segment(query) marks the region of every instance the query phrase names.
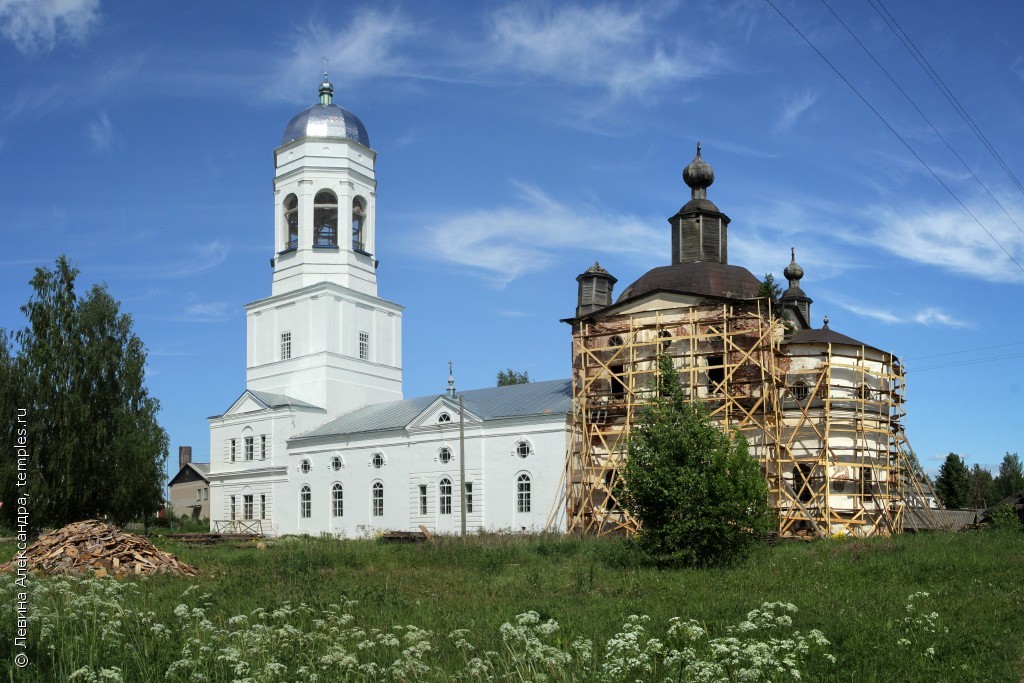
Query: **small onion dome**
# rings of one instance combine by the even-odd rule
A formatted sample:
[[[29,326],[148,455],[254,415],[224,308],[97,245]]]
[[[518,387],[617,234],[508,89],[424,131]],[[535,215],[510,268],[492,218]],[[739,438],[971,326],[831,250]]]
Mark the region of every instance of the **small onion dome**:
[[[714,174],[713,170],[701,156],[701,145],[698,140],[696,156],[684,170],[682,175],[685,183],[691,188],[692,192],[693,198],[702,198],[706,196],[706,188],[713,184],[714,180]]]
[[[804,276],[804,270],[795,260],[795,248],[791,248],[791,263],[785,268],[783,273],[786,279],[790,281],[791,285],[795,284],[793,281],[799,282]]]

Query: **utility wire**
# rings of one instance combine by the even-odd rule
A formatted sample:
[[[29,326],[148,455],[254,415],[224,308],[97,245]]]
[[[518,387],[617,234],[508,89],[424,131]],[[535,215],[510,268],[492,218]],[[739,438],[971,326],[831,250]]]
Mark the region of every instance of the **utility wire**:
[[[889,122],[813,43],[806,35],[802,33],[784,13],[770,0],[765,0],[821,58],[834,72],[858,97],[929,172],[935,179],[1002,251],[1018,269],[1024,272],[1024,268],[981,221],[910,145],[895,129]]]
[[[1024,357],[1024,353],[1015,353],[978,359],[968,360],[909,369],[904,369],[905,374],[930,370],[948,368],[971,365],[980,364],[989,362],[1006,360],[1016,358]]]
[[[928,75],[979,140],[996,160],[1020,191],[1024,194],[1024,186],[1002,158],[959,101],[895,19],[884,6],[880,0],[868,0],[874,9],[901,41],[909,52]]]
[[[973,353],[979,351],[989,350],[1024,344],[1024,341],[1017,341],[998,345],[961,350],[962,351],[955,351],[916,357],[905,359],[908,360],[919,360],[956,355],[967,353]]]
[[[974,179],[984,190],[1023,235],[1024,229],[1013,217],[1006,208],[996,197],[961,156],[952,146],[911,97],[899,84],[888,70],[878,60],[851,29],[825,0],[820,0],[821,4],[829,11],[885,75],[893,85],[913,107],[934,133],[945,145]]]

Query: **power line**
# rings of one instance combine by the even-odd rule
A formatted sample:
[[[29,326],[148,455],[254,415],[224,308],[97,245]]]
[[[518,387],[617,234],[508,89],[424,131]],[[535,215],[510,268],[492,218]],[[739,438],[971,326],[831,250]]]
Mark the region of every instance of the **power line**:
[[[968,360],[922,367],[921,368],[907,369],[904,370],[905,373],[926,371],[930,370],[972,365],[1005,360],[1016,358],[1024,357],[1024,353],[1015,353],[978,359]]]
[[[900,40],[911,55],[928,75],[979,140],[996,160],[1020,191],[1024,194],[1024,186],[1002,158],[988,139],[980,129],[966,110],[906,33],[880,0],[867,0],[887,25]]]
[[[955,149],[947,139],[937,128],[905,90],[899,84],[891,74],[878,60],[851,29],[825,0],[820,1],[886,76],[893,85],[913,107],[934,133],[945,145],[974,179],[984,190],[1023,235],[1024,229],[1013,217],[1006,208],[995,196]]]
[[[896,130],[889,122],[813,43],[793,23],[771,0],[765,0],[819,56],[833,71],[858,97],[923,166],[927,169],[933,177],[1003,252],[1018,269],[1024,272],[1024,268],[981,221],[910,145]]]
[[[914,357],[905,360],[920,360],[939,357],[942,357],[995,349],[1024,344],[1024,341],[1017,341],[1004,344],[962,350]]]

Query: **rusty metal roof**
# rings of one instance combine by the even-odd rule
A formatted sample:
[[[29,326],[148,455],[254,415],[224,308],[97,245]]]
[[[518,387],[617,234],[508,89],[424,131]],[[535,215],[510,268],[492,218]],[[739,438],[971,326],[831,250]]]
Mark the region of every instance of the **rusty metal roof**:
[[[878,350],[877,347],[867,344],[832,330],[827,327],[819,329],[806,329],[796,330],[786,335],[783,344],[806,344],[819,343],[826,344],[830,343],[835,344],[841,344],[855,346],[863,346]]]
[[[754,298],[758,296],[760,281],[749,271],[741,266],[701,261],[658,267],[649,271],[623,290],[616,303],[620,303],[658,290],[724,298],[743,299]]]

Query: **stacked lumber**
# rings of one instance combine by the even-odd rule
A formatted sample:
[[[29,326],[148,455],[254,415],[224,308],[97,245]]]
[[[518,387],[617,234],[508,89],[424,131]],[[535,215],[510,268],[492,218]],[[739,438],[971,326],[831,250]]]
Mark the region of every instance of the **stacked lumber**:
[[[48,574],[73,574],[91,571],[96,578],[111,575],[120,578],[131,575],[167,574],[197,576],[200,571],[156,547],[145,538],[126,532],[97,520],[87,520],[71,524],[42,536],[24,552],[28,570]],[[14,560],[0,566],[0,571],[15,571]]]

